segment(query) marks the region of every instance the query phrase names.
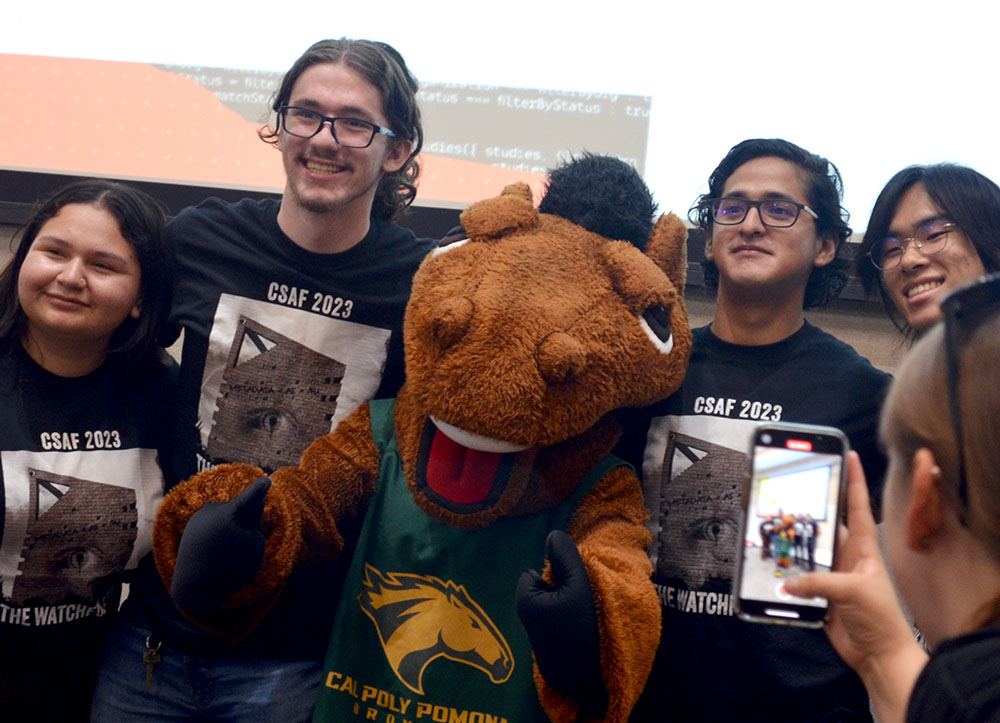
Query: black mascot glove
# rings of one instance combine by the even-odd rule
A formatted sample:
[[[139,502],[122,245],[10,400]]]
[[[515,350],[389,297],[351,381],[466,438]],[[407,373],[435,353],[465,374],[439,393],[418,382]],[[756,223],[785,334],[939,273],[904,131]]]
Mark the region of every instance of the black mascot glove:
[[[547,584],[536,570],[522,572],[516,591],[517,612],[527,632],[540,673],[551,688],[576,700],[584,713],[596,718],[603,718],[608,706],[607,693],[602,674],[599,634],[592,589],[581,557],[573,539],[562,531],[549,532],[546,542],[546,555],[550,563],[553,584]]]
[[[227,502],[206,504],[191,517],[181,537],[170,593],[179,608],[195,619],[202,619],[217,612],[229,598],[253,580],[262,563],[266,539],[260,528],[266,494],[272,482],[268,477],[260,477],[236,497]]]

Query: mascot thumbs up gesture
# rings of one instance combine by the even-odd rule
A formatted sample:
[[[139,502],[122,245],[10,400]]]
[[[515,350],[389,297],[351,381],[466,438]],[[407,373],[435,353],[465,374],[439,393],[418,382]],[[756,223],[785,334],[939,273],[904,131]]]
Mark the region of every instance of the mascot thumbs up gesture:
[[[468,239],[437,249],[416,274],[404,326],[407,379],[397,399],[366,403],[304,452],[299,466],[273,472],[269,489],[258,468],[230,464],[203,473],[175,489],[160,507],[154,542],[158,567],[180,608],[199,623],[234,640],[248,633],[280,595],[291,568],[331,555],[349,554],[357,522],[363,520],[331,637],[315,721],[527,721],[626,720],[651,668],[659,634],[659,603],[651,583],[642,492],[633,470],[610,453],[621,432],[611,413],[619,407],[647,405],[672,393],[682,381],[692,342],[683,303],[686,228],[671,214],[653,223],[655,205],[634,169],[612,158],[586,155],[553,172],[544,199],[536,210],[528,187],[518,183],[461,214]]]

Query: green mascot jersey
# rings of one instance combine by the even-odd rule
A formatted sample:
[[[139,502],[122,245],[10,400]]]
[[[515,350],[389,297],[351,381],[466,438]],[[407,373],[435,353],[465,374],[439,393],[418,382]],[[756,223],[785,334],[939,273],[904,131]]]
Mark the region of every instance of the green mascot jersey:
[[[468,723],[518,723],[548,720],[540,706],[533,679],[533,662],[529,642],[515,611],[515,588],[523,570],[543,568],[546,535],[552,530],[565,528],[576,505],[612,468],[626,464],[610,455],[600,461],[566,501],[535,514],[503,518],[477,531],[455,528],[430,518],[413,500],[405,479],[394,432],[394,399],[370,402],[373,437],[382,456],[376,490],[366,515],[353,561],[342,593],[325,662],[322,687],[313,720],[325,722],[374,721],[381,723],[460,721]]]

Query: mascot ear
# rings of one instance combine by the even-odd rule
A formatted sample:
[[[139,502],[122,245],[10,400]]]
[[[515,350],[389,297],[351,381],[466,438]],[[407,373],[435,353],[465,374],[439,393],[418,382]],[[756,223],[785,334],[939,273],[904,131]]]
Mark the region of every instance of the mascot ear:
[[[679,296],[683,296],[686,277],[687,257],[686,248],[687,230],[682,221],[675,214],[671,213],[661,215],[653,230],[645,250],[646,255],[650,257],[664,272],[673,284]]]
[[[460,215],[460,220],[471,241],[487,241],[496,239],[519,230],[534,229],[539,223],[539,215],[533,204],[531,189],[527,184],[520,182],[506,186],[500,196],[474,203]]]

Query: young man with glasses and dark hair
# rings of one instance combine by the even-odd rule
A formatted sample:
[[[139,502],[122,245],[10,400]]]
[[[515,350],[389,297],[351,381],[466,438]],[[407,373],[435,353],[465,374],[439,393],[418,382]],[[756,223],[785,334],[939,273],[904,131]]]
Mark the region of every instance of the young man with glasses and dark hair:
[[[744,543],[739,534],[743,486],[752,431],[758,423],[781,421],[834,426],[843,429],[866,463],[871,481],[880,482],[885,464],[876,446],[877,412],[889,376],[873,368],[850,347],[804,320],[803,308],[824,305],[836,297],[847,279],[836,250],[851,233],[841,199],[840,173],[827,160],[786,141],[754,139],[736,145],[711,175],[708,193],[693,206],[690,218],[706,232],[706,283],[718,293],[713,323],[696,331],[686,380],[675,396],[623,418],[626,430],[618,452],[641,468],[646,500],[651,515],[653,578],[662,600],[663,631],[654,669],[632,720],[772,721],[775,716],[794,721],[868,720],[868,698],[858,678],[837,657],[821,631],[744,622],[735,616],[731,590],[737,556]],[[785,509],[789,515],[812,511]]]
[[[371,141],[376,147],[393,151],[391,161],[382,167],[371,207],[371,217],[389,222],[414,200],[419,167],[416,158],[422,147],[423,139],[420,112],[416,98],[417,84],[399,53],[388,44],[376,41],[339,39],[320,41],[308,49],[293,65],[285,75],[271,105],[276,118],[274,126],[266,126],[260,130],[261,138],[282,150],[288,181],[286,192],[296,193],[298,171],[295,150],[302,145],[289,136],[300,136],[299,132],[283,135],[282,119],[287,119],[286,107],[301,107],[319,113],[321,100],[309,96],[306,88],[296,88],[301,76],[312,68],[336,66],[352,71],[353,79],[364,81],[379,94],[383,107],[378,115],[385,121],[379,124],[371,108],[344,107],[344,122],[352,118],[383,128]],[[322,126],[315,131],[322,136]]]
[[[296,462],[310,441],[328,432],[358,405],[374,397],[393,397],[403,380],[401,325],[414,271],[434,245],[391,222],[414,199],[422,134],[416,82],[398,52],[381,42],[342,39],[320,41],[308,49],[285,75],[273,102],[274,122],[259,134],[281,152],[287,180],[281,201],[241,201],[232,205],[215,198],[183,211],[167,228],[178,272],[169,324],[175,335],[184,330],[178,409],[176,470],[180,479],[227,461],[252,463],[267,471]],[[191,624],[175,608],[150,559],[144,560],[119,624],[104,659],[93,710],[94,720],[224,719],[246,721],[293,721],[309,719],[321,677],[321,667],[341,583],[350,555],[341,560],[304,567],[297,571],[274,609],[248,638],[233,646]]]
[[[971,168],[956,164],[942,163],[924,166],[910,166],[896,173],[882,190],[873,208],[869,224],[857,256],[857,273],[868,295],[877,295],[897,328],[909,337],[924,332],[940,319],[940,303],[949,291],[983,273],[1000,270],[1000,186]]]

